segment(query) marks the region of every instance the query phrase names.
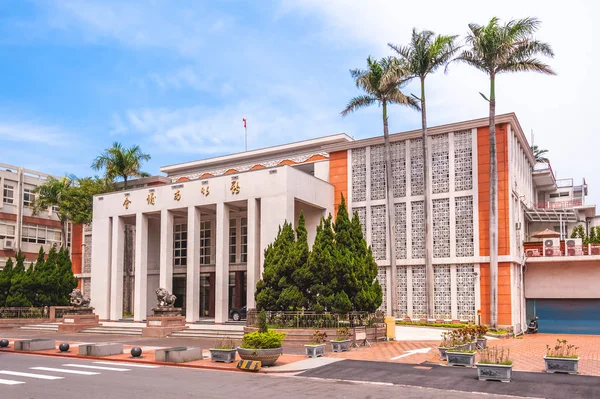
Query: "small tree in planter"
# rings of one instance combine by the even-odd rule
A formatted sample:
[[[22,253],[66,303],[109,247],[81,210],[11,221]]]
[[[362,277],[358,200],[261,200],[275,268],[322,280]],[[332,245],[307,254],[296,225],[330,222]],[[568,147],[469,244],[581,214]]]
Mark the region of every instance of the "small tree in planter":
[[[479,380],[495,380],[505,382],[510,382],[512,374],[513,363],[510,359],[510,350],[504,350],[503,348],[493,347],[480,350],[479,352],[479,360],[475,366],[477,367]]]
[[[325,340],[327,336],[326,332],[322,331],[316,330],[311,338],[311,344],[305,345],[306,353],[307,356],[313,358],[319,357],[324,355]]]
[[[547,373],[559,373],[578,374],[578,363],[579,357],[576,352],[579,348],[571,344],[567,344],[566,340],[557,339],[556,345],[552,347],[547,344],[547,352],[544,358],[546,370]]]
[[[485,349],[487,345],[487,338],[484,336],[488,333],[488,328],[484,325],[477,325],[475,328],[477,336],[477,348],[480,349]]]
[[[258,323],[259,331],[244,334],[241,346],[236,349],[241,359],[248,360],[261,361],[261,366],[272,366],[283,352],[282,343],[286,334],[268,329],[266,313],[263,309],[257,317]]]
[[[441,360],[447,360],[446,353],[448,350],[453,349],[454,345],[454,341],[450,332],[446,332],[442,333],[442,340],[438,348],[439,349],[440,357]]]
[[[236,346],[233,340],[228,337],[224,337],[217,340],[214,347],[209,349],[211,356],[212,362],[221,362],[230,363],[235,361],[237,351]]]
[[[331,340],[332,346],[332,352],[341,352],[348,351],[350,347],[351,340],[350,339],[351,334],[348,327],[342,327],[337,330],[335,339]]]
[[[475,355],[474,345],[475,334],[472,326],[466,326],[465,327],[455,330],[449,333],[449,337],[452,342],[451,345],[453,348],[446,350],[446,358],[448,365],[459,365],[473,367]]]

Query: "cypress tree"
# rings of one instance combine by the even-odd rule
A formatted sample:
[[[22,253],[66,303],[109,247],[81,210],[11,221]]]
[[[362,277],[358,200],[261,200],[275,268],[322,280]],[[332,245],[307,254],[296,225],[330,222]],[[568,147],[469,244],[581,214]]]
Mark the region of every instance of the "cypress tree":
[[[13,273],[13,262],[11,258],[8,258],[5,265],[3,270],[0,273],[0,307],[6,306],[6,300],[9,294],[11,285],[11,281]]]
[[[334,301],[336,289],[338,284],[337,277],[334,272],[335,252],[334,236],[331,224],[332,218],[330,214],[327,218],[322,218],[318,227],[312,250],[309,255],[306,270],[303,274],[306,279],[306,284],[307,288],[306,293],[309,309],[319,312],[332,309]]]
[[[24,263],[25,257],[20,250],[15,257],[16,262],[12,274],[9,293],[6,300],[6,307],[26,307],[31,306],[31,302],[27,299],[26,280],[26,273]]]

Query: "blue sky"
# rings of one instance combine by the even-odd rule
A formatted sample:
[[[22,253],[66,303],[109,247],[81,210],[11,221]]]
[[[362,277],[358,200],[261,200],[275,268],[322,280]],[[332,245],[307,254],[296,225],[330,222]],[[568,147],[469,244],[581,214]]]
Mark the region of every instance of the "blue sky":
[[[469,21],[483,23],[495,14],[504,19],[534,15],[544,21],[538,37],[553,44],[557,57],[550,62],[560,75],[556,77],[528,75],[500,77],[498,84],[499,112],[516,112],[526,132],[535,131],[535,143],[549,149],[554,168],[563,177],[587,177],[593,193],[600,192],[600,178],[592,177],[588,165],[598,152],[590,145],[581,145],[587,140],[600,144],[588,121],[595,112],[596,80],[591,74],[598,64],[598,55],[586,53],[598,31],[592,20],[592,6],[574,1],[566,8],[554,10],[545,2],[535,1],[524,3],[511,0],[492,6],[479,1],[465,1],[462,7],[452,6],[443,1],[429,1],[427,10],[417,6],[408,10],[396,1],[375,0],[370,2],[332,0],[262,1],[52,1],[0,1],[0,131],[0,161],[60,175],[66,172],[82,176],[91,174],[90,161],[116,140],[126,145],[138,144],[153,157],[144,169],[153,175],[164,165],[241,151],[244,147],[242,118],[247,118],[250,149],[343,132],[357,138],[381,135],[380,110],[375,107],[341,119],[339,113],[350,98],[358,93],[347,70],[364,66],[366,56],[388,56],[387,42],[406,43],[412,27],[464,35]],[[428,89],[430,125],[487,116],[487,105],[477,93],[488,89],[485,76],[464,66],[456,66],[446,75],[439,73],[430,79]],[[392,132],[420,127],[420,116],[413,111],[395,107],[389,117]],[[577,23],[579,40],[575,43],[564,35],[564,26]]]

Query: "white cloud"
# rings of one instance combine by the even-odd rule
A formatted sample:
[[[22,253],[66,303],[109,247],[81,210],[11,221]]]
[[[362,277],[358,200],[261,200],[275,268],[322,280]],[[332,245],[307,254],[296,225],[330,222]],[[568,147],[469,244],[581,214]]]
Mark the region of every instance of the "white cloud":
[[[483,24],[495,15],[504,20],[536,15],[543,23],[536,37],[552,44],[556,57],[547,62],[559,73],[554,77],[527,73],[499,76],[497,83],[498,112],[515,112],[526,132],[535,131],[535,142],[543,148],[547,148],[554,168],[560,177],[572,177],[578,180],[586,173],[593,201],[600,204],[600,176],[590,174],[588,165],[596,160],[600,139],[594,130],[593,117],[596,112],[596,97],[599,87],[594,74],[600,62],[598,52],[591,50],[596,47],[595,40],[600,34],[595,18],[596,10],[594,3],[581,0],[559,5],[542,1],[528,1],[508,0],[500,3],[475,0],[456,2],[434,0],[421,7],[407,7],[404,2],[376,0],[365,2],[337,0],[298,0],[283,2],[280,13],[292,13],[319,20],[321,24],[320,36],[332,46],[357,49],[365,57],[356,61],[362,65],[367,55],[382,56],[391,53],[387,46],[388,42],[407,44],[412,28],[433,30],[438,33],[463,35],[468,31],[467,23],[474,22]],[[487,116],[487,105],[477,93],[489,91],[487,78],[482,73],[461,65],[451,66],[449,74],[438,73],[428,80],[428,116],[431,125]]]
[[[2,141],[24,142],[49,145],[54,146],[62,146],[66,143],[68,143],[67,134],[62,130],[55,126],[44,125],[33,122],[12,121],[0,121],[0,137]]]

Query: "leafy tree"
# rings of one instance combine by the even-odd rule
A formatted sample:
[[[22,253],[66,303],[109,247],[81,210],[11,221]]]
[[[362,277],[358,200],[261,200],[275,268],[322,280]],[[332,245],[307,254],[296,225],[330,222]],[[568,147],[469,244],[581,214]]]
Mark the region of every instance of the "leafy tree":
[[[114,142],[112,147],[107,149],[94,160],[91,167],[96,170],[105,169],[105,179],[112,182],[117,178],[122,178],[124,183],[123,188],[127,190],[127,185],[129,177],[145,177],[150,176],[146,173],[141,171],[141,166],[142,162],[151,160],[151,156],[142,152],[138,145],[134,145],[129,148],[124,148],[120,142]]]
[[[6,299],[6,307],[27,307],[32,305],[28,298],[27,292],[28,278],[26,274],[25,265],[24,266],[25,257],[20,250],[15,257],[16,261],[12,273],[9,293]]]
[[[548,150],[539,148],[537,145],[533,145],[532,147],[531,145],[531,149],[535,158],[536,163],[549,163],[549,159],[545,156],[548,152]]]
[[[503,73],[530,71],[552,75],[556,74],[550,67],[536,58],[539,54],[550,57],[554,55],[549,44],[533,39],[533,34],[539,27],[540,21],[535,18],[526,18],[518,20],[512,20],[501,26],[498,19],[494,16],[486,26],[473,23],[469,24],[470,31],[466,38],[469,48],[463,51],[455,60],[466,63],[487,74],[490,80],[490,90],[489,97],[481,94],[489,103],[490,191],[490,214],[489,231],[490,253],[490,319],[492,328],[497,328],[498,310],[498,177],[496,147],[496,131],[495,114],[496,106],[495,83],[496,76]]]
[[[410,74],[419,78],[421,93],[419,98],[422,117],[422,149],[424,159],[428,160],[427,127],[427,121],[425,87],[425,80],[428,75],[434,73],[441,67],[447,65],[451,58],[458,49],[455,42],[457,36],[436,35],[431,31],[425,30],[418,32],[413,28],[410,45],[406,46],[400,46],[388,44],[398,55]],[[433,245],[432,234],[430,229],[432,222],[429,210],[431,206],[430,194],[431,190],[428,168],[428,162],[423,162],[424,192],[425,243],[426,288],[427,296],[427,307],[428,315],[433,316],[434,310],[434,294]],[[397,298],[392,301],[392,314],[397,316]],[[396,281],[396,274],[394,271],[391,281]],[[395,265],[392,266],[395,271]]]
[[[69,189],[62,198],[59,208],[69,215],[69,220],[74,224],[86,224],[92,222],[93,200],[93,196],[98,194],[107,193],[115,190],[112,182],[96,177],[79,178]]]
[[[57,216],[61,223],[61,246],[66,247],[67,230],[67,226],[70,216],[67,209],[62,206],[61,207],[63,199],[72,186],[73,184],[73,178],[66,176],[59,180],[58,180],[50,176],[45,183],[36,187],[33,191],[36,195],[32,205],[32,211],[34,216],[53,207],[57,207]]]
[[[4,267],[2,271],[0,271],[0,307],[5,306],[7,297],[8,297],[10,291],[12,275],[13,275],[13,262],[11,258],[8,258]]]
[[[386,213],[388,217],[388,226],[394,226],[393,214],[393,194],[391,158],[391,148],[389,137],[387,105],[396,104],[403,105],[419,110],[419,105],[414,98],[405,96],[402,89],[412,77],[408,71],[405,64],[392,57],[383,58],[379,61],[367,57],[367,70],[355,69],[350,71],[352,77],[355,81],[356,86],[366,93],[351,100],[341,113],[342,117],[361,108],[377,104],[381,106],[383,114],[384,152],[387,187],[386,200]],[[390,228],[387,233],[390,250],[390,257],[392,272],[392,280],[396,281],[395,231]],[[393,289],[392,296],[393,309],[397,301],[397,292]]]
[[[303,274],[306,278],[305,286],[309,309],[319,312],[332,309],[334,301],[336,289],[338,285],[337,273],[335,273],[335,263],[336,251],[332,226],[332,218],[330,214],[327,218],[322,218],[318,226],[314,243],[306,264],[306,269]]]
[[[570,238],[578,238],[585,239],[585,233],[584,229],[582,225],[578,225],[573,228],[572,233]]]

